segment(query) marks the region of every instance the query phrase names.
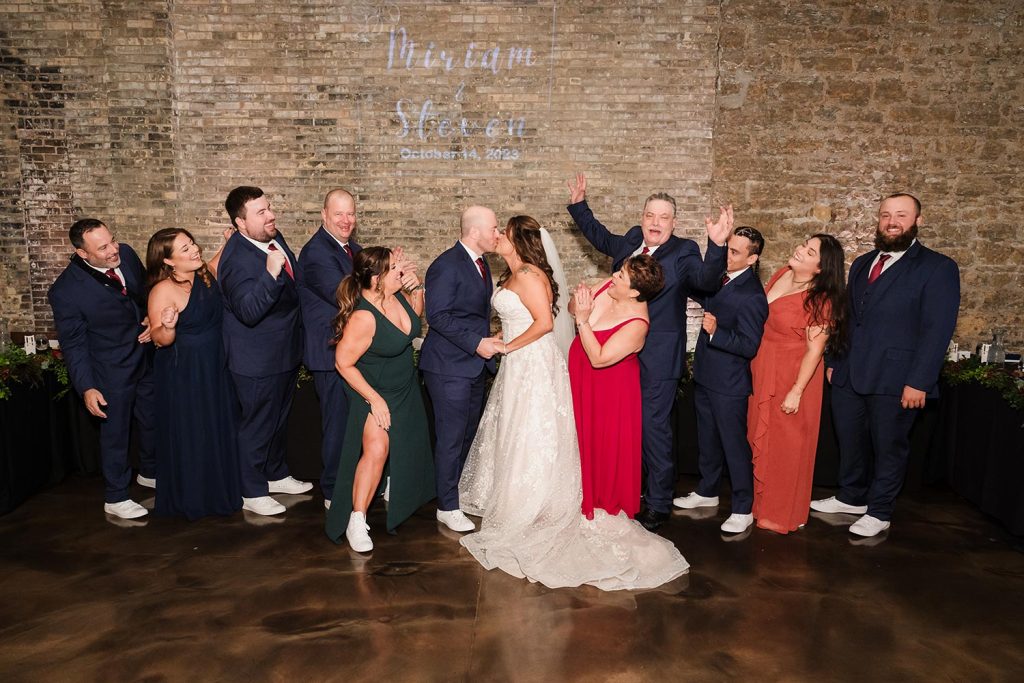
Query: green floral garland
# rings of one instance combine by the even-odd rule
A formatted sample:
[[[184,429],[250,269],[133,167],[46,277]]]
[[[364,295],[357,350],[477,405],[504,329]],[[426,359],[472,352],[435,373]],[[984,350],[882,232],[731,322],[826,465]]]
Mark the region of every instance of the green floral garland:
[[[12,345],[0,352],[0,400],[6,400],[11,396],[13,384],[23,384],[36,387],[43,383],[45,372],[52,372],[63,389],[55,398],[61,398],[67,391],[70,383],[66,365],[59,350],[48,350],[35,354],[28,354],[20,347]]]
[[[981,364],[976,356],[964,360],[946,363],[942,372],[943,379],[950,385],[956,385],[974,383],[993,389],[1000,393],[1010,406],[1017,410],[1024,410],[1024,373],[1019,369],[1010,370],[1001,366]]]

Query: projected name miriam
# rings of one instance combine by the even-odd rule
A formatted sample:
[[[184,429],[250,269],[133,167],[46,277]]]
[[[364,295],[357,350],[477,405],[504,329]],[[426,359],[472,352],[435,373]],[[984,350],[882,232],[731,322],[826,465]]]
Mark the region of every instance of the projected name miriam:
[[[525,71],[538,64],[538,59],[531,46],[482,45],[472,42],[456,48],[440,46],[430,40],[423,44],[412,40],[404,27],[390,30],[387,51],[387,70],[417,71],[442,83],[447,75],[458,79],[459,75],[473,76],[476,83],[482,75],[499,82],[502,77]],[[399,128],[395,135],[406,142],[443,142],[452,138],[459,138],[468,145],[472,145],[475,137],[489,142],[500,139],[506,143],[523,139],[526,128],[526,118],[513,113],[498,112],[473,116],[462,113],[466,85],[463,81],[457,86],[447,105],[437,102],[443,98],[430,97],[420,100],[404,97],[397,100],[394,111]],[[514,159],[520,157],[516,150],[513,156],[505,147],[499,153],[451,153],[447,155],[417,154],[403,147],[402,158],[483,159]]]

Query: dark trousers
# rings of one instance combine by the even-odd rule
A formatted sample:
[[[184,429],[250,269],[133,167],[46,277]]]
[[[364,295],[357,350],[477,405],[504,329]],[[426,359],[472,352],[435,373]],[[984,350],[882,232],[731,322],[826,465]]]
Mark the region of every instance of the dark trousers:
[[[285,459],[286,451],[286,428],[297,376],[298,369],[265,377],[247,377],[232,373],[241,409],[238,427],[238,445],[242,496],[248,498],[265,496],[269,493],[267,483],[287,477],[289,473]]]
[[[646,475],[645,498],[647,507],[657,512],[670,512],[675,479],[674,461],[672,443],[671,413],[679,383],[679,379],[659,380],[645,379],[642,373],[641,377],[642,409],[642,463]]]
[[[752,454],[747,437],[747,418],[748,396],[730,396],[713,391],[701,385],[695,385],[694,391],[698,447],[698,465],[701,477],[696,491],[700,496],[717,497],[719,493],[723,462],[727,465],[732,489],[731,512],[735,514],[750,514],[752,508],[753,490]]]
[[[99,433],[101,465],[105,483],[105,503],[116,503],[129,499],[128,491],[131,481],[131,468],[129,462],[129,451],[133,418],[139,445],[140,473],[145,477],[152,478],[156,477],[155,444],[155,410],[152,374],[148,372],[137,383],[115,390],[106,390],[102,392],[108,406],[102,408],[108,417],[100,421]]]
[[[422,372],[433,407],[436,439],[434,448],[437,504],[439,510],[447,511],[459,509],[458,483],[471,445],[476,433],[483,408],[486,373],[486,368],[475,378],[453,377],[431,372]]]
[[[319,400],[322,426],[322,458],[323,470],[320,482],[321,489],[326,500],[331,500],[337,473],[348,417],[348,399],[345,388],[345,383],[336,370],[326,372],[322,371],[313,371],[314,383]]]
[[[900,406],[901,397],[886,395],[861,395],[848,386],[842,387],[833,385],[831,395],[833,419],[840,450],[839,491],[837,498],[842,502],[852,505],[867,505],[869,515],[881,520],[891,520],[894,500],[904,481],[910,449],[909,434],[919,411],[905,409]],[[873,464],[873,477],[869,475]]]

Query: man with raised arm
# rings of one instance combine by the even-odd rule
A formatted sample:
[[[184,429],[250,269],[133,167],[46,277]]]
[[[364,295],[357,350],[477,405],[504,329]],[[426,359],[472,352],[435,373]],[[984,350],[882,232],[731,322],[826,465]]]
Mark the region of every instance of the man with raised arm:
[[[642,405],[642,461],[646,476],[644,496],[646,505],[636,519],[653,532],[668,520],[672,504],[675,475],[670,417],[679,381],[685,368],[686,312],[688,295],[693,288],[712,293],[719,288],[722,275],[726,272],[726,244],[733,227],[732,207],[722,207],[717,223],[705,218],[708,237],[707,251],[702,259],[696,242],[673,235],[676,224],[676,201],[666,193],[654,193],[645,200],[640,222],[622,235],[613,234],[596,219],[586,201],[587,182],[584,174],[577,174],[575,182],[569,182],[570,196],[569,213],[588,241],[599,251],[612,258],[612,272],[618,270],[625,259],[638,254],[650,254],[662,265],[666,284],[659,294],[648,302],[650,329],[644,348],[640,353]]]

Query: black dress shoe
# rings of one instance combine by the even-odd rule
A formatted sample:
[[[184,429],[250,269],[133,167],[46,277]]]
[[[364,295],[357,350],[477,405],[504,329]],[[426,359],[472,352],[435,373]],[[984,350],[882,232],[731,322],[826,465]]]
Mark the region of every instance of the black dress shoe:
[[[666,512],[659,512],[650,508],[646,508],[636,516],[636,520],[647,530],[653,532],[657,531],[670,517],[670,513]]]

